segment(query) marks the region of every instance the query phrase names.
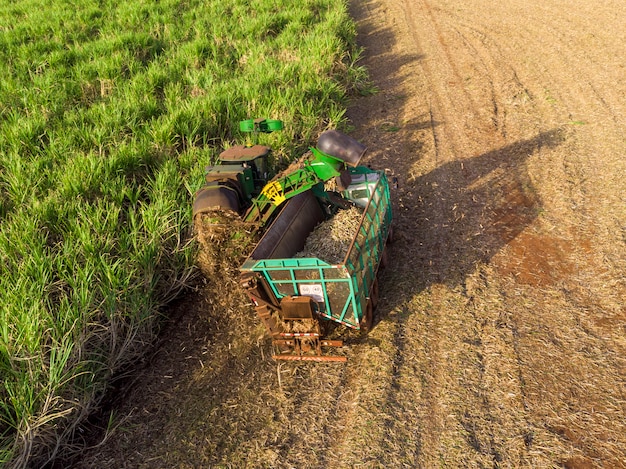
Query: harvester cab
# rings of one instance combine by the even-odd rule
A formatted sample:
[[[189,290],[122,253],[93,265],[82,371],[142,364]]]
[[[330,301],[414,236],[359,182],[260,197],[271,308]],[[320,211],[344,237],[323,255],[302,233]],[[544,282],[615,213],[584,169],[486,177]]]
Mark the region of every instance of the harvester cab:
[[[270,147],[258,144],[258,133],[269,133],[283,129],[283,124],[281,120],[258,119],[251,119],[240,122],[240,131],[252,134],[246,144],[233,146],[223,151],[219,156],[219,164],[205,167],[205,184],[196,194],[193,206],[193,216],[217,209],[230,210],[241,215],[244,209],[248,207],[252,198],[258,195],[270,176],[269,169],[269,156],[271,152]]]
[[[311,155],[301,161],[299,167],[293,170],[282,173],[265,185],[258,197],[254,198],[244,217],[244,221],[258,224],[262,227],[267,225],[285,201],[311,189],[317,190],[318,195],[328,196],[328,192],[324,188],[324,183],[334,179],[338,190],[344,190],[351,182],[351,174],[347,166],[356,167],[366,151],[366,147],[354,139],[335,130],[329,130],[322,133],[318,139],[317,147],[310,147]]]

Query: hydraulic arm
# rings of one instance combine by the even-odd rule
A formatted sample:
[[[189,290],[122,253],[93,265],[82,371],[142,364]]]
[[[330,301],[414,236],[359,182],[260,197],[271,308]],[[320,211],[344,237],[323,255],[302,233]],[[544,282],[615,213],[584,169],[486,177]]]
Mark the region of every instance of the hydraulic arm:
[[[271,217],[273,213],[284,201],[312,188],[317,184],[325,182],[335,177],[339,179],[338,186],[347,186],[348,181],[341,182],[341,178],[350,175],[344,170],[345,161],[325,154],[316,148],[311,148],[312,157],[304,162],[304,167],[270,181],[263,188],[258,196],[252,200],[252,204],[244,216],[244,222],[256,222],[264,225]]]

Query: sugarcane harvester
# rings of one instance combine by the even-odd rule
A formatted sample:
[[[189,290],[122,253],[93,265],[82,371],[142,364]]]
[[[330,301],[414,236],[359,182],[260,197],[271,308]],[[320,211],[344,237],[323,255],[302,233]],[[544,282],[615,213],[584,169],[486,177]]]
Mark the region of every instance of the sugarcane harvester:
[[[378,270],[386,264],[386,246],[391,237],[392,214],[388,182],[384,172],[358,165],[366,150],[361,143],[335,130],[329,130],[320,135],[316,145],[299,164],[270,178],[269,158],[270,148],[256,143],[231,147],[220,154],[220,164],[207,167],[204,186],[196,193],[193,209],[194,218],[209,215],[219,210],[234,212],[253,229],[259,231],[261,238],[239,269],[241,282],[272,339],[275,360],[346,361],[346,356],[326,353],[330,348],[343,346],[343,341],[328,339],[329,325],[340,324],[352,329],[368,331],[372,327],[374,310],[378,299]],[[340,211],[357,208],[358,219],[345,242],[346,248],[341,260],[330,261],[316,255],[302,255],[305,243],[318,226],[338,215]],[[240,130],[258,135],[282,129],[282,121],[257,119],[240,122]]]

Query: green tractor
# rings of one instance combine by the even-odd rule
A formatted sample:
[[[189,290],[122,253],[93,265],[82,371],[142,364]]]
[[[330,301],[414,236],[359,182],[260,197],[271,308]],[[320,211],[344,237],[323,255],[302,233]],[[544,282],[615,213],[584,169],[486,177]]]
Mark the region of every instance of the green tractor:
[[[339,190],[345,189],[350,183],[350,173],[346,166],[356,167],[366,149],[363,145],[350,137],[335,130],[324,131],[318,139],[317,146],[311,148],[311,155],[303,161],[301,167],[281,174],[270,179],[269,156],[271,149],[266,146],[257,144],[258,134],[282,130],[283,124],[280,120],[256,119],[242,121],[239,128],[243,132],[250,132],[254,134],[254,144],[232,146],[220,154],[220,164],[206,167],[205,184],[196,194],[193,206],[193,217],[219,209],[232,211],[240,215],[245,222],[258,222],[263,226],[271,219],[276,210],[285,201],[320,184],[335,178]]]

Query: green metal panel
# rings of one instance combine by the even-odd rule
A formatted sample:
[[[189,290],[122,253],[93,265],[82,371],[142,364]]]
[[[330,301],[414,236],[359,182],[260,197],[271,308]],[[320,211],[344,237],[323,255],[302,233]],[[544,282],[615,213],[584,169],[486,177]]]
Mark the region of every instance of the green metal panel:
[[[245,167],[238,176],[239,181],[243,191],[246,198],[251,198],[255,190],[254,180],[253,176],[252,169],[248,167]]]
[[[340,175],[340,171],[344,163],[340,160],[330,155],[324,153],[314,147],[309,147],[314,157],[308,163],[309,166],[322,181],[326,181],[331,179]]]

